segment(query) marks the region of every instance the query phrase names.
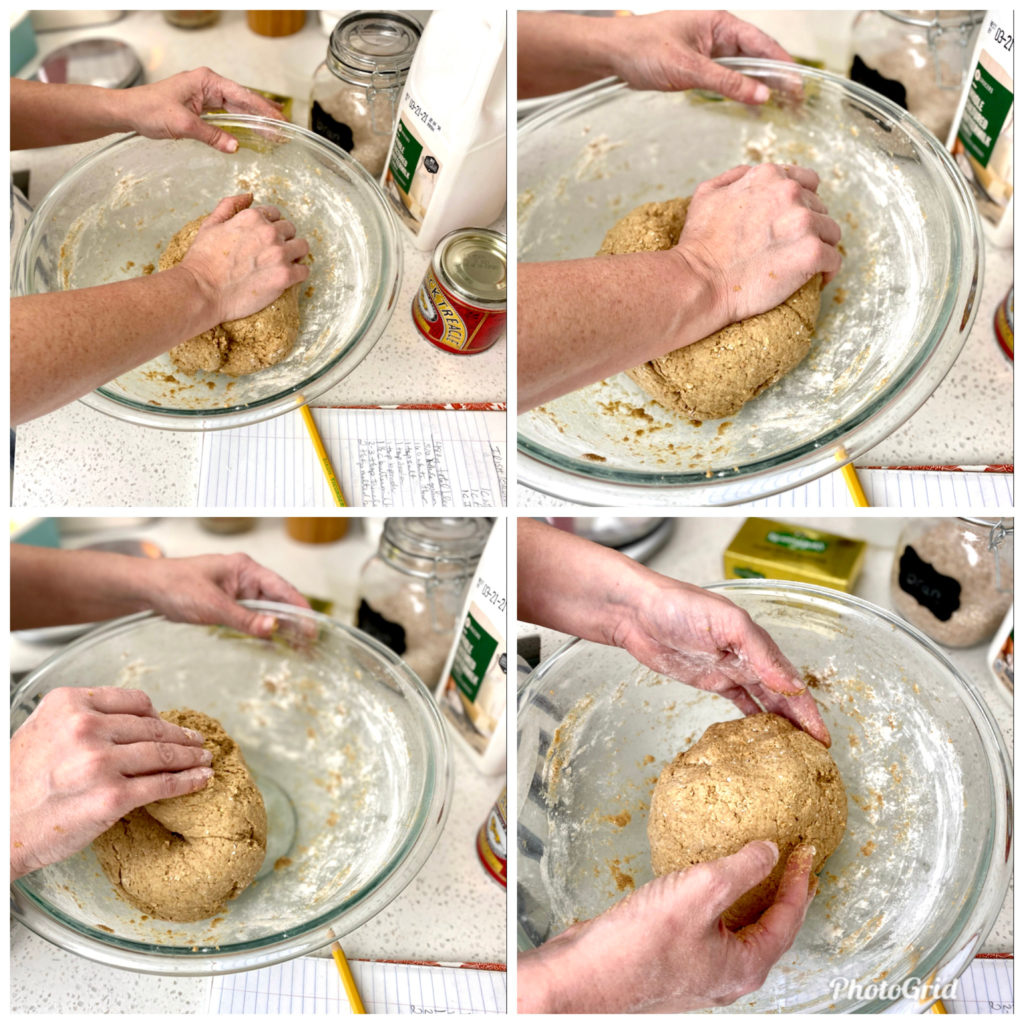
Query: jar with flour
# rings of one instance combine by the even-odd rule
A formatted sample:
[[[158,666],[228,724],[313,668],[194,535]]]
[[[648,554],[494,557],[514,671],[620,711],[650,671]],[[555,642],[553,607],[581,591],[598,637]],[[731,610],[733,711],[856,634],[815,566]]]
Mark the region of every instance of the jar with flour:
[[[458,517],[435,517],[427,518],[387,518],[376,553],[368,560],[360,574],[356,625],[399,655],[430,689],[435,688],[451,648],[463,601],[490,531],[490,522],[484,518]]]
[[[894,609],[904,618],[940,643],[950,647],[969,647],[990,639],[1013,603],[1013,521],[957,518],[930,518],[915,520],[903,529],[898,543],[891,576],[891,595]]]
[[[396,12],[355,12],[341,19],[332,31],[326,57],[314,74],[310,103],[309,128],[348,152],[374,177],[379,177],[383,170],[394,127],[399,99],[421,32],[420,24],[411,18]]]
[[[488,11],[482,7],[435,10],[425,28],[403,91],[383,185],[402,222],[412,233],[415,246],[422,250],[432,250],[443,236],[461,227],[488,227],[500,214],[506,198],[506,65],[505,10]]]

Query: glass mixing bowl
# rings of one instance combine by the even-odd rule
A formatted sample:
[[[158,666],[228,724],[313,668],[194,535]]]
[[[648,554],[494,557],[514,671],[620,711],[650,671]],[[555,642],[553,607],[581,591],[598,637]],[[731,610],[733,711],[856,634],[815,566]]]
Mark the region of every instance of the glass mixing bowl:
[[[192,377],[178,372],[166,353],[119,377],[81,399],[86,405],[132,423],[177,430],[209,430],[255,423],[301,407],[350,375],[380,337],[394,308],[401,277],[401,246],[388,202],[364,169],[345,152],[307,130],[288,123],[247,115],[208,115],[207,120],[235,134],[240,148],[229,156],[194,140],[151,140],[132,134],[118,139],[81,160],[53,188],[36,210],[17,249],[12,280],[13,294],[20,295],[99,285],[141,275],[185,223],[211,211],[223,196],[252,191],[255,204],[275,204],[295,223],[298,234],[309,241],[313,262],[300,294],[301,332],[290,355],[277,365],[244,377],[201,372]]]
[[[729,581],[708,588],[740,604],[766,629],[800,671],[813,673],[812,690],[833,738],[832,750],[848,794],[848,831],[820,875],[820,889],[794,945],[775,966],[762,989],[724,1009],[763,1012],[878,1011],[898,1003],[903,1010],[924,1009],[913,1000],[834,998],[833,979],[847,978],[865,985],[883,979],[893,987],[914,976],[944,985],[965,969],[991,927],[1006,894],[1011,870],[1011,768],[998,728],[978,691],[924,635],[888,612],[840,592],[803,584],[772,581]],[[518,912],[520,948],[530,948],[559,933],[575,920],[591,918],[652,878],[646,832],[649,796],[663,764],[692,743],[711,722],[740,717],[730,701],[654,674],[621,649],[575,640],[564,645],[527,679],[518,700]]]
[[[12,697],[11,728],[16,730],[48,690],[63,686],[121,685],[144,689],[159,710],[188,706],[217,718],[240,746],[265,800],[269,821],[267,854],[258,879],[213,920],[187,923],[148,920],[115,893],[90,848],[12,883],[12,911],[16,919],[62,948],[108,965],[161,974],[223,974],[281,962],[327,945],[329,927],[340,936],[364,923],[390,903],[415,876],[438,840],[450,806],[453,768],[446,734],[434,700],[418,678],[392,652],[364,634],[317,613],[267,602],[244,602],[250,607],[272,611],[281,624],[274,640],[259,640],[223,628],[176,624],[148,613],[123,619],[93,633],[54,655],[25,679]]]
[[[815,169],[822,179],[819,193],[843,230],[844,266],[826,290],[811,352],[799,367],[726,420],[696,424],[667,411],[623,374],[576,391],[518,417],[519,480],[549,495],[591,505],[732,504],[775,493],[809,481],[861,455],[899,426],[929,397],[952,365],[969,333],[981,284],[983,244],[978,217],[962,176],[937,140],[906,112],[870,90],[824,71],[760,60],[732,59],[721,62],[773,87],[773,100],[760,109],[698,93],[635,92],[616,82],[597,85],[522,122],[518,135],[519,260],[540,261],[591,256],[617,219],[641,203],[692,194],[699,183],[736,165],[768,161],[798,163]]]

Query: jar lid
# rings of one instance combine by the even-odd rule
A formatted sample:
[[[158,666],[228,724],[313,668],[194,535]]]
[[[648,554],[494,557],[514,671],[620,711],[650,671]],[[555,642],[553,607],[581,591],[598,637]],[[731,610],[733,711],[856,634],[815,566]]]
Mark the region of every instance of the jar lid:
[[[902,23],[919,27],[938,28],[965,28],[975,26],[981,22],[985,14],[984,10],[933,10],[929,11],[907,10],[883,10],[882,14]]]
[[[386,519],[384,528],[383,539],[409,556],[439,562],[476,562],[482,553],[491,529],[491,522],[485,518],[465,517],[399,517]]]
[[[507,301],[507,248],[505,236],[489,229],[469,228],[456,230],[442,239],[437,248],[435,259],[436,269],[440,282],[458,297],[476,306],[491,309],[504,309]]]
[[[341,19],[332,32],[329,45],[329,55],[345,72],[359,76],[386,75],[404,77],[410,67],[422,30],[416,19],[394,12],[362,11],[351,14]]]

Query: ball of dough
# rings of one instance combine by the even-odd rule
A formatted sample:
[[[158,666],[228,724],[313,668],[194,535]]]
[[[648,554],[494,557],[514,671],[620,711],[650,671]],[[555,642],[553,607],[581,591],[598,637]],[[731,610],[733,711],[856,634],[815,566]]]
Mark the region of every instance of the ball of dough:
[[[201,732],[213,757],[213,776],[202,791],[161,800],[131,811],[92,843],[101,866],[114,887],[135,907],[154,918],[185,922],[205,919],[225,910],[225,902],[236,897],[254,880],[264,860],[267,841],[267,819],[263,799],[250,774],[237,744],[229,737],[216,719],[189,709],[161,712],[161,717],[174,724]]]
[[[766,713],[711,725],[690,749],[677,755],[663,770],[653,791],[648,826],[653,871],[658,876],[733,854],[752,840],[772,840],[779,848],[779,861],[768,877],[733,903],[723,915],[727,927],[738,928],[755,921],[773,901],[789,854],[799,843],[812,843],[816,849],[812,870],[817,873],[838,845],[845,831],[847,812],[845,790],[837,768],[825,746],[780,716]]]
[[[257,313],[238,319],[226,321],[172,348],[169,354],[176,367],[182,372],[190,375],[199,371],[218,372],[236,376],[250,374],[274,365],[284,359],[291,351],[299,332],[298,284],[290,287],[272,303]],[[187,223],[172,239],[158,261],[159,270],[166,270],[180,262],[188,251],[207,215]]]
[[[685,417],[700,420],[716,420],[735,414],[743,405],[795,367],[808,353],[820,309],[821,275],[816,275],[782,304],[766,312],[727,326],[710,336],[627,371],[628,375],[661,404]],[[690,197],[644,204],[626,215],[608,231],[598,253],[614,254],[671,249],[677,244],[684,225]]]

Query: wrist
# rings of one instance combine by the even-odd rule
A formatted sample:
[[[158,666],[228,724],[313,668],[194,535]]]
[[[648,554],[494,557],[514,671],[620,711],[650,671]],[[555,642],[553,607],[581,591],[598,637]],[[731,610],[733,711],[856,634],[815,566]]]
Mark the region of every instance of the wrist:
[[[182,311],[183,327],[181,341],[191,338],[223,322],[221,295],[219,289],[190,265],[186,259],[159,274],[166,284],[171,287],[178,299],[174,307]]]
[[[671,257],[672,266],[667,275],[690,301],[674,305],[677,315],[670,329],[679,337],[686,337],[687,342],[702,340],[730,323],[725,280],[701,247],[682,240],[664,255]]]

